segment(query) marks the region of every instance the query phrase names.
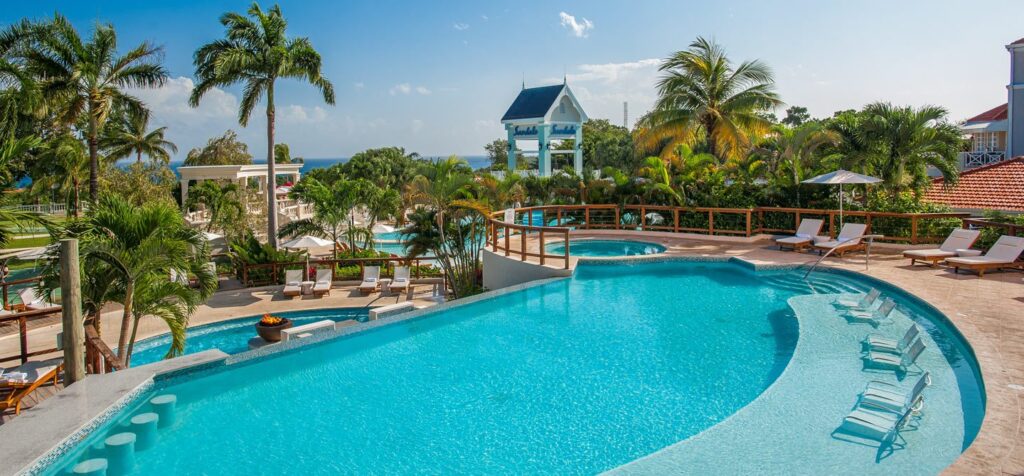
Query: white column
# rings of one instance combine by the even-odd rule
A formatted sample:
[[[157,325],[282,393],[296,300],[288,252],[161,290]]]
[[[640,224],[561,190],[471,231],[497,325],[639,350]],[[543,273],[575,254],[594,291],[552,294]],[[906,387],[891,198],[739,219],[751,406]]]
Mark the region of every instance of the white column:
[[[545,124],[537,126],[538,134],[538,166],[540,176],[545,177],[551,176],[551,164],[549,146],[549,137],[550,125]]]
[[[582,124],[578,124],[576,128],[574,144],[574,168],[578,176],[583,177],[583,154],[581,145],[583,139]]]
[[[184,210],[187,204],[188,196],[189,180],[185,179],[180,180],[181,188],[181,205]]]
[[[507,153],[507,167],[510,173],[514,173],[517,164],[516,157],[516,142],[514,130],[514,126],[510,124],[506,124],[508,148]]]

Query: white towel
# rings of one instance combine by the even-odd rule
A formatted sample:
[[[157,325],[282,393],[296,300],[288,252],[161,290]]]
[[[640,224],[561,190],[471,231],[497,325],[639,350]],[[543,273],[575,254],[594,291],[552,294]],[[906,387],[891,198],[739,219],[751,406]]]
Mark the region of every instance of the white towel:
[[[287,283],[288,286],[299,286],[300,284],[300,282],[298,281],[292,281]]]
[[[377,278],[366,278],[365,281],[370,283],[378,281],[377,280]]]

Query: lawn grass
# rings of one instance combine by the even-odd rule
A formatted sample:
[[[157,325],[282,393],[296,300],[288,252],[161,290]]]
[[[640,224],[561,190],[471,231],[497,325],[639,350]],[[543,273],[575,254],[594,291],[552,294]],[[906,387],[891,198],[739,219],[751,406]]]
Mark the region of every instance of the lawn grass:
[[[48,246],[51,242],[51,237],[47,235],[31,237],[16,237],[11,240],[7,246],[7,248],[13,249],[18,248],[26,248]]]

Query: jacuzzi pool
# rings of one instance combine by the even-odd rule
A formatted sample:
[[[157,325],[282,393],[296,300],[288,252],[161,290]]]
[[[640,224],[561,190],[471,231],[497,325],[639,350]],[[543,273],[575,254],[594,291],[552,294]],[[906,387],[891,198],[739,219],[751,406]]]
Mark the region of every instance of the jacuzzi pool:
[[[663,253],[667,248],[661,244],[629,240],[615,240],[586,239],[582,240],[569,240],[569,255],[584,257],[611,257],[634,256]],[[546,244],[545,249],[550,254],[564,254],[566,245],[562,242],[557,242]]]
[[[137,454],[134,474],[256,474],[271,468],[286,474],[494,474],[588,474],[615,469],[634,474],[670,473],[935,474],[955,460],[977,434],[984,412],[984,398],[973,354],[935,309],[895,288],[850,273],[818,272],[807,282],[794,270],[757,271],[733,262],[667,261],[637,264],[582,264],[571,278],[495,294],[350,335],[276,354],[163,379],[48,469],[53,475],[88,458],[105,458],[104,450],[93,445],[113,433],[123,432],[122,422],[149,409],[149,398],[169,393],[178,396],[177,422],[159,431],[157,445]],[[870,332],[897,337],[912,321],[921,326],[927,347],[917,363],[933,377],[924,394],[927,404],[891,454],[834,438],[832,434],[869,380],[881,380],[906,389],[917,377],[863,370],[859,341]],[[877,328],[846,322],[832,304],[838,298],[864,292],[873,285],[900,305],[890,324]]]

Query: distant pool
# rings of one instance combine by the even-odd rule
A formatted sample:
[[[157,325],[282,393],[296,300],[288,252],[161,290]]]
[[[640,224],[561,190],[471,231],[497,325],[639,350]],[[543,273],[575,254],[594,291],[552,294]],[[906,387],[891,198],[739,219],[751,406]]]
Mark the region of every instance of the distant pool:
[[[197,326],[188,329],[186,345],[184,354],[190,354],[212,349],[218,349],[229,354],[235,354],[248,350],[248,340],[257,335],[254,326],[262,315],[235,318],[231,320]],[[296,326],[327,319],[335,321],[350,319],[365,321],[368,316],[368,308],[332,308],[275,313],[273,315],[290,318]],[[171,339],[168,333],[136,342],[131,361],[132,367],[162,360],[169,350]]]
[[[612,257],[645,255],[663,253],[667,248],[659,244],[628,240],[569,240],[569,251],[571,256],[594,257]],[[565,254],[565,244],[561,242],[555,242],[545,246],[546,252],[554,254]]]

